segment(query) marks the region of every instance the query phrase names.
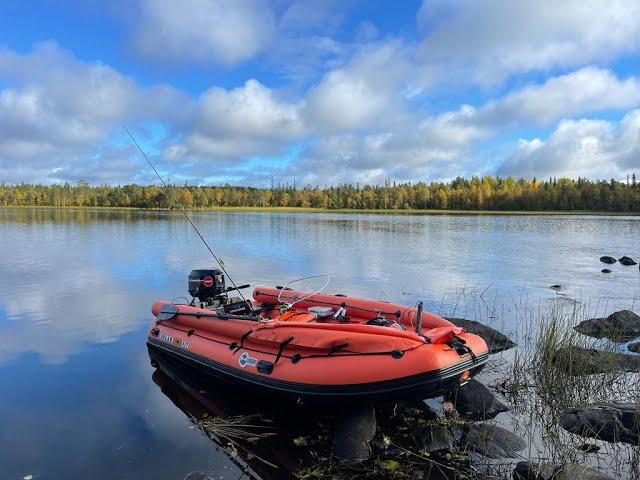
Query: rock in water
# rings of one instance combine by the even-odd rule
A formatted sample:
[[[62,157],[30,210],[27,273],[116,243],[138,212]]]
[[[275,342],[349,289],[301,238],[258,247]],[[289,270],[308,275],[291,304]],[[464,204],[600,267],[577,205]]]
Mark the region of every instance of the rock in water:
[[[600,256],[600,261],[604,263],[611,264],[617,263],[615,262],[617,261],[614,257],[608,256],[602,256],[601,258]]]
[[[450,318],[444,317],[449,321],[469,332],[477,335],[483,338],[487,344],[490,353],[495,353],[513,348],[516,344],[500,332],[477,321],[460,318]]]
[[[565,430],[578,435],[603,440],[614,443],[621,442],[636,445],[640,439],[640,412],[639,405],[634,403],[601,403],[587,406],[581,406],[568,410],[560,416],[560,424]]]
[[[511,432],[501,427],[487,424],[474,424],[463,427],[462,445],[468,449],[484,456],[491,458],[515,458],[516,453],[526,448],[526,443],[522,439]]]
[[[609,269],[605,268],[606,269],[602,269],[601,272],[602,273],[609,273],[613,272]]]
[[[213,480],[213,478],[205,473],[201,472],[189,472],[184,478],[184,480]]]
[[[608,338],[614,341],[621,342],[640,336],[640,316],[629,310],[623,310],[613,313],[605,318],[594,318],[583,321],[575,327],[575,330],[582,334],[596,338]]]
[[[459,414],[466,418],[474,420],[485,420],[495,418],[499,413],[508,411],[510,409],[497,399],[495,395],[484,385],[475,379],[472,379],[459,388],[449,396]]]
[[[571,463],[560,466],[556,466],[548,462],[537,463],[528,461],[523,461],[518,463],[514,471],[513,476],[514,480],[613,480],[612,478],[594,469],[577,464]]]
[[[454,436],[446,426],[437,424],[422,425],[418,430],[418,434],[423,446],[426,451],[431,452],[442,450],[449,450],[453,447],[454,441]]]
[[[623,265],[628,266],[636,265],[637,263],[632,258],[625,256],[624,256],[617,260]]]
[[[560,347],[555,351],[551,360],[556,367],[563,370],[572,375],[581,375],[619,372],[623,371],[630,372],[640,372],[640,357],[636,355],[626,354],[616,352],[604,351],[573,346]]]
[[[376,423],[375,410],[372,405],[364,405],[360,407],[349,409],[342,413],[336,420],[334,432],[333,447],[334,454],[340,459],[357,462],[365,460],[370,456],[371,452],[370,441],[374,436],[376,429]]]
[[[636,353],[640,353],[640,342],[632,342],[634,343],[630,343],[627,347],[629,351]]]

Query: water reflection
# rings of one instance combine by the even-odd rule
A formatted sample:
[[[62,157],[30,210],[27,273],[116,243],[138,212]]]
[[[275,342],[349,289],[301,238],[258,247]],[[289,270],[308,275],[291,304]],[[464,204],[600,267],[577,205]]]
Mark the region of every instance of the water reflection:
[[[0,376],[0,424],[0,444],[7,478],[47,472],[50,478],[73,477],[111,478],[120,475],[181,479],[191,469],[235,468],[202,437],[153,384],[144,345],[150,303],[157,298],[171,299],[186,293],[186,277],[190,269],[212,265],[210,257],[178,212],[29,209],[0,209]],[[520,324],[517,310],[521,297],[529,298],[529,306],[544,308],[547,300],[559,295],[547,287],[560,283],[569,301],[591,304],[593,314],[604,315],[619,307],[629,308],[640,290],[639,269],[613,264],[613,274],[601,275],[598,259],[602,254],[640,256],[630,249],[637,244],[638,217],[404,216],[327,213],[196,212],[192,216],[238,282],[277,284],[299,276],[326,273],[333,275],[327,292],[341,292],[412,305],[420,298],[430,310],[491,319],[496,327],[515,337]]]

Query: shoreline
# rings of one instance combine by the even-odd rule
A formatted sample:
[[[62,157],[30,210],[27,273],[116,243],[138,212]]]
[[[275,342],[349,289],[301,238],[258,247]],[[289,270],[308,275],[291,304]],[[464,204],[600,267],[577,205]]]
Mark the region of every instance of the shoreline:
[[[640,211],[627,212],[621,211],[595,211],[573,210],[453,210],[419,209],[340,209],[293,207],[235,207],[221,206],[219,207],[197,208],[185,209],[189,212],[237,212],[272,213],[330,213],[353,214],[402,215],[454,215],[477,216],[548,216],[559,215],[582,216],[640,216]],[[2,205],[0,209],[5,210],[17,209],[22,210],[52,210],[69,211],[73,210],[94,211],[146,211],[160,212],[180,211],[175,208],[127,207],[101,207],[79,206],[30,206],[24,205],[20,206]]]

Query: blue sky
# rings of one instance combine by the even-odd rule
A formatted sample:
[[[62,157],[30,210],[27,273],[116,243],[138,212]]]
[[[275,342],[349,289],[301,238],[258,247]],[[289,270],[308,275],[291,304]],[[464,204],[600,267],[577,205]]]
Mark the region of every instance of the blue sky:
[[[155,0],[112,1],[95,4],[73,0],[59,1],[0,2],[0,182],[31,182],[152,183],[154,179],[122,131],[128,125],[165,175],[176,182],[266,185],[274,181],[327,185],[347,182],[380,183],[386,181],[447,180],[459,176],[492,174],[531,177],[561,176],[622,179],[640,167],[640,55],[640,2],[605,0],[514,2],[510,0],[338,1],[186,0],[178,3]]]

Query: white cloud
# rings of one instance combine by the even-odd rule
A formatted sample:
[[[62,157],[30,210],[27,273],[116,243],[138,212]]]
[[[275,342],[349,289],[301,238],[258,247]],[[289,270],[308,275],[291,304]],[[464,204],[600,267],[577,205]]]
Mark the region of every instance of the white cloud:
[[[628,173],[640,169],[640,109],[629,112],[619,123],[599,120],[569,120],[561,122],[547,141],[536,139],[519,141],[517,147],[498,170],[499,175],[507,175],[544,178],[551,176],[584,177],[604,179],[613,178],[622,178]]]
[[[402,51],[403,47],[399,42],[391,41],[368,48],[359,53],[345,66],[328,72],[319,84],[310,90],[307,96],[304,111],[305,120],[316,131],[340,132],[347,130],[357,130],[369,127],[374,123],[380,123],[396,113],[402,98],[401,94],[409,69]]]
[[[173,63],[194,62],[209,64],[213,63],[231,65],[250,59],[263,50],[267,45],[274,33],[275,23],[274,13],[264,0],[187,0],[179,2],[170,2],[159,0],[141,0],[141,22],[136,34],[136,45],[140,53],[154,59]]]
[[[0,79],[5,79],[6,88],[0,89],[0,173],[5,181],[14,182],[34,180],[41,181],[92,179],[103,181],[134,180],[137,172],[136,164],[121,159],[122,148],[104,146],[114,133],[121,131],[124,122],[151,119],[158,121],[167,120],[171,111],[171,121],[178,124],[183,118],[181,113],[189,108],[175,109],[176,104],[188,107],[186,96],[165,85],[141,89],[134,80],[99,62],[89,63],[81,61],[52,42],[36,44],[31,52],[22,55],[7,49],[0,49]]]
[[[196,103],[193,118],[184,142],[171,145],[164,151],[169,157],[182,158],[192,155],[196,157],[207,156],[231,161],[243,156],[252,155],[264,155],[276,151],[283,146],[284,142],[297,138],[305,131],[300,117],[298,105],[285,102],[277,98],[276,93],[255,80],[249,80],[241,87],[229,90],[216,87],[210,89],[203,93]]]
[[[542,84],[529,86],[511,93],[497,100],[489,102],[478,111],[478,121],[499,124],[545,124],[564,117],[610,109],[626,109],[640,104],[640,82],[633,77],[620,81],[611,71],[594,67],[586,67],[572,73],[550,78]]]
[[[614,58],[637,50],[640,44],[640,3],[626,0],[541,0],[534,2],[521,2],[510,0],[489,0],[482,2],[471,0],[425,0],[417,17],[425,33],[421,54],[422,61],[431,67],[439,66],[439,74],[447,78],[455,75],[465,78],[469,73],[480,83],[489,84],[503,80],[508,74],[536,71],[548,71],[555,68],[568,68],[587,64],[594,61],[610,61]]]

